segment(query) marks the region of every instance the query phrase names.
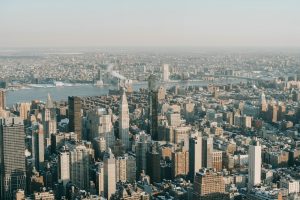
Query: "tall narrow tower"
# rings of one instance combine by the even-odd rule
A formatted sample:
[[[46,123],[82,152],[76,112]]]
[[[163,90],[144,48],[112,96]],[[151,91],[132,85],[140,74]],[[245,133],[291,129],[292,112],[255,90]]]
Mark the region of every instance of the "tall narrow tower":
[[[50,138],[51,134],[55,134],[57,130],[57,126],[56,111],[51,98],[50,94],[48,94],[48,97],[46,102],[45,107],[43,111],[43,122],[45,138]]]
[[[248,185],[249,189],[250,189],[254,186],[259,185],[261,182],[261,147],[259,141],[255,140],[251,142],[253,143],[249,145],[249,157],[248,176],[248,180],[249,178]]]
[[[108,199],[116,192],[116,167],[115,158],[110,148],[109,148],[107,153],[105,154],[104,159],[104,197]]]
[[[0,111],[1,109],[4,110],[5,108],[5,99],[6,101],[5,94],[5,90],[1,89],[0,90]]]
[[[129,134],[129,112],[127,99],[125,91],[125,89],[123,89],[123,93],[121,97],[120,105],[119,106],[119,135],[122,141],[122,142],[125,146],[126,150],[130,149]]]
[[[69,131],[74,132],[77,134],[77,137],[80,141],[82,138],[82,122],[81,111],[82,107],[81,98],[79,97],[74,96],[70,96],[68,97],[69,113]]]
[[[169,81],[169,65],[168,64],[164,64],[162,68],[164,69],[162,69],[163,75],[162,74],[163,77],[163,81],[165,82]]]

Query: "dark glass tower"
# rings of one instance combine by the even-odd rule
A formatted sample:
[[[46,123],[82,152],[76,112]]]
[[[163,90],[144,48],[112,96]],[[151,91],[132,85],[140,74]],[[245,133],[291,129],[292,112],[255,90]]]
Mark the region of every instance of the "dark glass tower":
[[[68,103],[69,107],[68,111],[69,115],[69,130],[70,132],[74,132],[79,137],[77,137],[80,141],[82,138],[82,122],[81,115],[82,103],[80,97],[72,96],[70,97],[68,97]]]
[[[17,189],[21,189],[25,190],[26,186],[25,148],[25,135],[23,121],[21,118],[8,118],[6,119],[0,119],[0,152],[1,160],[0,158],[1,166],[1,184],[0,186],[1,190],[1,194],[0,199],[4,200],[9,199],[13,199],[14,196]]]

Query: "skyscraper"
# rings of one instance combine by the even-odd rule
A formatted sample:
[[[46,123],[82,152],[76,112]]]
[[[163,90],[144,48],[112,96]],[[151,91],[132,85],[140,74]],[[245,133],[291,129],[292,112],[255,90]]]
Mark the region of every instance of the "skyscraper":
[[[48,94],[48,97],[46,102],[45,107],[43,111],[43,122],[44,128],[45,138],[50,138],[51,134],[55,134],[57,131],[57,125],[56,110],[53,104],[50,94]]]
[[[202,166],[208,168],[212,168],[213,166],[213,138],[211,136],[207,136],[202,138]]]
[[[75,132],[75,135],[76,133],[78,137],[77,137],[80,141],[82,138],[82,124],[81,113],[82,105],[80,97],[72,96],[70,97],[68,97],[69,111],[69,131],[71,132]]]
[[[99,162],[100,163],[97,163],[96,179],[96,184],[98,195],[103,196],[104,196],[104,164],[103,162]]]
[[[32,104],[28,103],[24,102],[26,103],[21,103],[19,107],[19,110],[20,116],[23,120],[27,120],[29,118],[29,114],[31,105]]]
[[[44,166],[44,154],[45,150],[44,141],[44,134],[43,125],[39,123],[37,123],[33,125],[32,136],[32,145],[33,147],[32,152],[34,157],[36,170],[37,169],[40,170],[42,170]]]
[[[164,64],[162,67],[162,70],[163,74],[162,75],[164,83],[165,82],[169,81],[169,65],[168,64]]]
[[[116,189],[116,167],[115,158],[110,148],[109,148],[107,153],[105,154],[104,159],[104,197],[108,199],[115,193]]]
[[[158,80],[156,76],[152,74],[151,74],[148,79],[149,100],[149,113],[150,127],[149,125],[150,130],[151,131],[149,131],[153,140],[157,140],[159,138],[158,135],[158,121],[159,107],[160,103],[164,98],[165,100],[165,90],[162,86],[158,88],[157,86],[158,82]]]
[[[129,113],[128,104],[125,91],[124,89],[123,92],[120,103],[119,108],[119,135],[123,144],[124,144],[126,150],[130,149],[129,132]]]
[[[66,184],[70,181],[70,153],[66,146],[63,146],[62,150],[59,152],[58,159],[58,179],[61,180],[65,188]]]
[[[253,187],[254,186],[259,185],[261,182],[261,148],[260,144],[258,140],[253,140],[249,147],[249,155],[248,174],[248,180],[249,178],[248,185],[249,189]]]
[[[0,111],[1,109],[4,110],[5,109],[6,103],[5,90],[4,89],[0,89]]]
[[[0,186],[1,192],[0,199],[7,200],[13,199],[14,193],[17,189],[21,189],[25,190],[26,186],[26,180],[25,157],[25,135],[23,121],[21,118],[15,118],[0,119],[0,152],[1,180]]]
[[[82,145],[77,145],[74,149],[70,151],[70,178],[73,184],[80,188],[89,188],[89,186],[90,182],[89,177],[90,159],[89,150],[87,147],[81,144]]]
[[[190,138],[189,156],[190,174],[190,179],[193,180],[195,173],[199,171],[202,167],[202,137],[198,135],[194,136],[196,137]]]
[[[104,137],[105,139],[106,147],[111,147],[114,145],[115,141],[114,128],[112,122],[112,118],[111,114],[107,113],[107,111],[103,108],[97,108],[92,110],[87,113],[87,118],[88,140],[92,140],[97,137]]]

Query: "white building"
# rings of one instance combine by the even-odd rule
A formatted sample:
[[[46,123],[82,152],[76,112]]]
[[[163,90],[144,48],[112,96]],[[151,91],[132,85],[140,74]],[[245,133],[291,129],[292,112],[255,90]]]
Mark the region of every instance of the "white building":
[[[299,181],[292,179],[286,178],[284,178],[280,180],[280,187],[282,187],[288,189],[288,193],[291,194],[295,193],[299,193]]]
[[[66,150],[63,146],[64,150],[59,153],[58,160],[58,179],[62,181],[63,185],[66,186],[66,185],[70,180],[70,164],[69,166],[70,160],[70,152]]]
[[[164,64],[162,68],[163,75],[162,73],[163,81],[167,82],[168,80],[169,82],[169,65],[168,64]]]
[[[97,191],[99,196],[104,196],[104,164],[103,162],[99,162],[97,166],[97,170],[98,169],[96,173],[96,181]]]
[[[116,167],[115,158],[110,148],[109,148],[107,153],[105,154],[104,159],[104,196],[105,198],[110,199],[113,193],[114,194],[116,191]]]
[[[259,185],[261,182],[261,147],[259,143],[259,141],[253,141],[253,142],[249,147],[249,154],[248,173],[248,180],[249,178],[248,184],[250,190],[253,186]]]

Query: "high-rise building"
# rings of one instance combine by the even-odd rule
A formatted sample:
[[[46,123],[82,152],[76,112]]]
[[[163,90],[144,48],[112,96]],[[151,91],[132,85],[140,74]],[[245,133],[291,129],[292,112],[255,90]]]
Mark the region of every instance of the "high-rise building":
[[[21,103],[19,107],[19,113],[21,114],[19,114],[22,119],[25,120],[29,119],[29,114],[31,106],[31,104],[29,103],[23,102],[25,103]]]
[[[1,109],[4,110],[6,106],[6,101],[5,90],[4,89],[0,89],[0,111]]]
[[[163,75],[162,73],[163,81],[165,82],[169,81],[169,65],[168,64],[164,64],[162,68]]]
[[[213,138],[211,136],[207,136],[202,138],[202,166],[208,168],[213,168]]]
[[[106,109],[102,108],[97,108],[92,110],[87,113],[87,131],[88,139],[92,141],[93,139],[97,137],[101,137],[105,138],[106,146],[112,148],[115,142],[114,128],[113,127],[112,120],[112,116],[108,113],[107,113]]]
[[[172,177],[175,178],[179,176],[187,176],[189,172],[189,152],[182,148],[177,150],[173,152],[172,153]]]
[[[190,138],[189,156],[190,175],[190,179],[193,180],[194,178],[195,173],[200,171],[199,170],[202,168],[202,137],[199,135],[194,136],[196,137]]]
[[[70,153],[66,146],[63,146],[61,151],[59,152],[58,159],[58,179],[62,181],[64,188],[66,185],[70,180]]]
[[[25,133],[24,129],[23,120],[20,118],[13,117],[15,118],[0,119],[0,165],[1,169],[0,173],[1,181],[0,185],[1,193],[0,199],[7,200],[13,199],[15,195],[14,193],[19,189],[25,190],[26,186],[26,179],[25,156]]]
[[[129,132],[129,113],[128,104],[125,91],[124,89],[123,92],[120,103],[119,108],[119,135],[123,144],[124,144],[126,150],[128,150],[130,149]]]
[[[229,199],[229,197],[225,192],[225,185],[224,181],[223,176],[219,173],[214,172],[213,170],[204,169],[195,174],[194,183],[194,199],[201,199],[214,200],[225,199]]]
[[[126,163],[126,175],[127,181],[132,182],[134,182],[136,179],[136,158],[132,155],[126,155],[125,153]]]
[[[222,169],[222,151],[218,151],[214,150],[212,155],[213,157],[213,168],[217,171],[221,171]]]
[[[57,131],[57,124],[56,109],[53,104],[50,94],[48,94],[48,97],[46,102],[45,107],[43,110],[43,122],[44,128],[45,138],[50,138],[51,134],[55,134]]]
[[[32,153],[35,161],[35,165],[36,169],[41,170],[43,169],[44,165],[44,156],[45,152],[44,139],[44,134],[43,125],[39,123],[37,123],[33,125],[32,136]]]
[[[69,117],[69,130],[70,132],[74,132],[79,137],[77,137],[80,141],[82,138],[82,119],[81,115],[82,103],[80,97],[72,96],[68,98],[69,111],[68,109]]]
[[[110,148],[109,148],[107,153],[104,156],[104,197],[108,199],[115,193],[116,189],[116,167],[115,158]]]
[[[248,184],[249,188],[253,188],[252,187],[260,184],[261,182],[261,161],[262,163],[261,154],[261,148],[260,144],[258,140],[254,140],[254,142],[253,140],[251,145],[250,143],[249,149],[248,174],[248,180],[249,178]]]
[[[97,189],[96,189],[99,196],[104,196],[104,164],[103,162],[99,162],[97,165],[96,180],[96,185]]]
[[[124,157],[118,156],[120,157],[117,157],[115,161],[116,161],[116,181],[119,182],[126,182],[127,179],[126,174],[127,169],[126,166],[126,158]]]
[[[74,149],[70,151],[70,176],[71,182],[80,188],[89,188],[90,181],[89,177],[90,159],[89,148],[84,145],[81,144],[76,146]]]
[[[151,137],[144,132],[142,132],[137,135],[137,140],[135,144],[136,162],[137,174],[139,174],[143,171],[147,171],[147,153],[150,147],[151,141]]]
[[[158,88],[157,86],[158,84],[158,80],[156,76],[152,74],[152,75],[149,76],[148,80],[149,100],[149,111],[150,127],[149,125],[150,130],[151,131],[149,131],[151,135],[153,140],[158,140],[158,120],[159,110],[159,106],[162,100],[165,99],[165,90],[162,86]]]

